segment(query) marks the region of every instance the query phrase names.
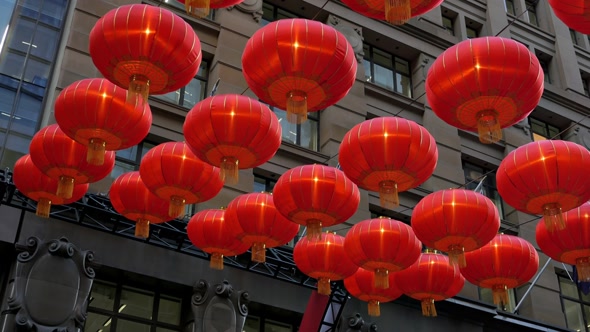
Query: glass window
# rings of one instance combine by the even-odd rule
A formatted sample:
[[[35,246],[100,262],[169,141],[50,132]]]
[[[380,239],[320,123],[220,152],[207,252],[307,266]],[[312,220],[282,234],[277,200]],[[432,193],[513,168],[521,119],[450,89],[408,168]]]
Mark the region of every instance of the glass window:
[[[498,305],[498,309],[509,312],[513,312],[517,302],[516,303],[515,290],[510,288],[508,291],[508,296],[509,296],[507,304],[502,304]],[[481,300],[487,303],[493,304],[493,294],[491,289],[487,288],[483,288],[479,287],[479,296]]]
[[[285,10],[268,3],[264,2],[263,5],[263,14],[260,23],[263,27],[264,26],[271,22],[281,19],[290,18],[297,18],[298,16]]]
[[[284,110],[274,107],[269,108],[275,113],[278,118],[282,128],[282,141],[291,143],[317,152],[319,148],[319,112],[309,112],[307,121],[303,123],[299,124],[290,123],[287,119],[287,114]]]
[[[540,64],[542,69],[544,73],[544,82],[549,83],[551,83],[551,77],[549,67],[549,61],[539,59]]]
[[[442,21],[443,25],[448,33],[452,35],[454,35],[454,22],[452,18],[442,15]]]
[[[503,201],[497,190],[496,183],[496,177],[495,172],[490,172],[490,170],[467,162],[463,162],[463,167],[466,183],[465,188],[471,190],[478,188],[479,192],[490,199],[496,206],[498,210],[500,218],[504,219]],[[478,187],[481,181],[481,186]]]
[[[467,38],[469,39],[476,38],[478,37],[479,33],[476,29],[470,27],[466,27]]]
[[[586,96],[589,97],[590,97],[590,79],[587,75],[583,75],[582,78],[583,89]]]
[[[411,71],[409,62],[365,43],[364,48],[365,57],[363,61],[365,72],[366,81],[373,83],[384,88],[404,95],[410,98],[412,97],[412,86],[410,73]]]
[[[573,44],[575,45],[579,45],[578,43],[577,36],[575,30],[571,29],[569,29],[571,39]]]
[[[6,144],[3,153],[2,163],[1,167],[8,167],[12,168],[18,159],[23,156],[29,152],[29,148],[31,137],[30,137],[9,133],[6,137]]]
[[[54,27],[61,27],[65,14],[67,6],[67,0],[43,0],[43,7],[40,13],[39,21],[50,25]]]
[[[535,26],[539,26],[536,8],[536,2],[532,1],[526,1],[525,4],[526,6],[529,19],[529,23]]]
[[[202,61],[201,65],[197,74],[186,86],[178,90],[162,95],[154,95],[155,98],[169,102],[189,109],[205,98],[208,78],[208,64],[206,61]]]
[[[92,294],[89,299],[89,306],[92,307],[112,311],[114,307],[115,300],[116,294],[116,285],[104,282],[97,281],[99,282],[94,282],[92,290]]]
[[[136,289],[127,288],[123,288],[121,295],[119,308],[117,312],[137,317],[152,319],[152,313],[153,303],[154,298],[153,294],[146,292],[142,292]]]
[[[158,308],[158,321],[175,325],[180,325],[181,303],[180,299],[171,298],[167,298],[161,297]]]
[[[16,1],[17,0],[0,0],[0,52],[1,52],[7,36],[9,25],[12,15]]]
[[[293,330],[291,325],[281,323],[268,320],[266,320],[265,323],[265,327],[264,331],[267,332],[292,332]]]
[[[515,14],[515,10],[514,1],[513,0],[505,0],[505,8],[507,13],[511,15],[517,15]]]
[[[562,303],[562,308],[568,328],[575,331],[590,331],[590,296],[583,293],[571,279],[570,279],[572,272],[562,272],[558,275],[560,291],[560,295]]]
[[[533,141],[545,140],[550,139],[560,139],[560,129],[547,123],[532,117],[529,117],[529,121],[531,128],[531,133]]]

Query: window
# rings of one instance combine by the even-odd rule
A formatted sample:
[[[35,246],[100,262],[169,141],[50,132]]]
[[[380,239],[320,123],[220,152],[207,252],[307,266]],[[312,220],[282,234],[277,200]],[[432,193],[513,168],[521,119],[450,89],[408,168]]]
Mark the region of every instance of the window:
[[[590,97],[590,75],[585,73],[581,73],[581,76],[583,88],[584,92],[587,97]]]
[[[502,304],[498,305],[498,309],[509,312],[513,312],[516,305],[516,295],[515,289],[508,289],[508,304]],[[479,299],[485,303],[494,304],[493,299],[493,294],[491,289],[478,287]]]
[[[574,331],[590,331],[590,295],[584,294],[570,278],[567,272],[558,275],[560,290],[560,296],[562,304],[562,308],[568,328]]]
[[[551,139],[555,138],[560,139],[560,129],[547,123],[532,117],[529,117],[529,120],[531,128],[531,133],[533,141],[537,141]]]
[[[529,19],[529,23],[533,25],[538,27],[539,25],[536,8],[537,1],[525,1],[526,6]]]
[[[287,121],[287,114],[284,110],[274,107],[269,107],[277,116],[282,128],[282,141],[291,143],[317,152],[319,148],[319,112],[310,112],[307,114],[308,118],[304,123],[298,124],[294,124]]]
[[[275,307],[271,307],[254,302],[250,302],[249,307],[249,312],[243,330],[245,332],[294,332],[299,331],[299,327],[302,318],[302,314],[295,312]]]
[[[543,55],[541,58],[538,54],[537,56],[539,59],[540,64],[544,74],[544,82],[547,83],[551,83],[550,64],[550,57]]]
[[[126,332],[130,331],[139,332],[166,332],[181,331],[181,315],[182,299],[151,291],[130,287],[126,285],[109,283],[104,281],[95,280],[88,303],[88,314],[85,325],[84,331],[91,332]]]
[[[373,83],[384,88],[406,96],[412,99],[412,88],[410,72],[410,65],[409,61],[400,58],[370,45],[364,44],[364,50],[365,58],[363,59],[366,81]]]
[[[254,188],[253,192],[259,193],[260,192],[272,192],[277,181],[263,176],[262,175],[254,174]]]
[[[261,21],[261,25],[264,26],[271,22],[282,19],[289,18],[297,18],[298,16],[285,10],[268,3],[264,2],[263,5],[263,13]]]
[[[573,44],[575,45],[579,45],[578,43],[577,36],[575,30],[571,29],[569,29],[571,39]]]
[[[163,95],[154,95],[155,98],[162,100],[167,101],[185,108],[191,108],[200,101],[204,99],[207,90],[208,70],[208,64],[206,61],[202,61],[199,69],[197,75],[193,78],[189,84],[176,91],[171,92]]]
[[[186,8],[184,4],[179,2],[179,1],[174,0],[170,1],[171,0],[164,0],[165,4],[171,7],[177,8],[183,12],[186,12]],[[210,20],[214,20],[215,16],[215,9],[211,8],[209,11],[209,13],[205,18],[209,19]]]
[[[515,10],[514,0],[505,0],[505,8],[507,13],[511,15],[516,15]]]
[[[477,30],[473,28],[469,27],[466,27],[467,38],[469,39],[476,38],[480,35],[479,34]]]
[[[465,188],[471,190],[476,189],[481,182],[482,185],[479,192],[490,199],[496,206],[498,210],[500,218],[504,219],[504,213],[503,202],[497,190],[496,183],[496,177],[495,172],[490,172],[490,170],[480,166],[464,161],[463,164],[466,185]],[[487,175],[484,180],[484,174]]]
[[[443,25],[448,33],[452,35],[454,35],[454,22],[452,18],[448,17],[447,17],[443,15],[442,17],[442,21]]]

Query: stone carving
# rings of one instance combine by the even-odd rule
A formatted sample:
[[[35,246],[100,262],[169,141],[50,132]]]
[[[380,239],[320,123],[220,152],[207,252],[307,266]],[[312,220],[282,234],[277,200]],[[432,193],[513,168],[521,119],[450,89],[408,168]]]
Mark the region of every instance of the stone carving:
[[[516,128],[521,129],[522,129],[524,133],[528,136],[530,136],[530,126],[528,118],[529,117],[525,118],[513,126]]]
[[[260,23],[263,13],[263,0],[244,0],[243,2],[237,5],[227,7],[227,10],[231,10],[235,7],[240,11],[246,13],[252,14],[254,20],[258,23]]]
[[[357,62],[362,62],[364,55],[363,42],[362,29],[353,27],[345,23],[342,23],[340,19],[336,16],[330,15],[328,19],[328,25],[333,27],[344,35],[352,47],[353,51],[354,51]]]
[[[247,291],[234,291],[233,287],[226,281],[216,285],[214,291],[205,280],[201,280],[195,284],[191,301],[192,312],[187,322],[185,332],[242,332],[248,312],[248,306],[249,300]]]
[[[572,128],[566,131],[562,136],[564,140],[568,140],[574,142],[583,146],[590,150],[590,129],[577,125]]]
[[[362,317],[359,313],[355,313],[347,318],[347,324],[342,324],[345,325],[340,331],[347,332],[352,332],[356,331],[365,332],[377,332],[377,325],[374,323],[365,323]]]
[[[35,237],[30,237],[24,245],[16,244],[17,250],[21,251],[18,256],[13,278],[12,290],[8,299],[8,309],[6,315],[13,316],[6,320],[10,326],[5,331],[32,332],[74,332],[83,329],[86,318],[86,312],[87,302],[95,275],[93,259],[93,253],[89,251],[82,251],[77,248],[65,238],[44,242]]]

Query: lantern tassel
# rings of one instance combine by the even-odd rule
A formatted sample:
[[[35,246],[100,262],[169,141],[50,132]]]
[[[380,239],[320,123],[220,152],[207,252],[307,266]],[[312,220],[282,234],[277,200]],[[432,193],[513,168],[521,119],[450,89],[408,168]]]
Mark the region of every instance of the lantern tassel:
[[[219,253],[212,253],[210,259],[210,268],[212,269],[219,270],[223,270],[224,266],[224,264],[223,255]]]
[[[69,199],[72,197],[74,188],[74,178],[67,176],[60,176],[58,183],[57,191],[56,194],[57,196],[65,199]]]
[[[40,217],[47,218],[49,217],[52,201],[46,198],[40,198],[38,202],[37,201],[36,215]]]
[[[430,317],[436,317],[437,315],[436,309],[435,307],[435,303],[434,299],[430,298],[429,299],[425,299],[421,301],[422,311],[423,316]]]
[[[509,302],[508,301],[509,296],[508,295],[508,289],[506,285],[498,285],[500,286],[495,286],[492,288],[493,296],[493,300],[494,304],[506,306]]]
[[[225,183],[230,184],[237,184],[239,179],[239,172],[238,163],[239,161],[234,158],[230,157],[223,157],[220,167],[221,171],[220,174],[221,178]]]
[[[136,221],[135,236],[136,237],[142,239],[147,239],[149,236],[149,227],[150,223],[149,220],[140,218]]]
[[[488,144],[494,143],[500,141],[502,138],[502,131],[500,123],[497,118],[497,112],[493,110],[485,110],[477,113],[477,124],[479,139],[481,143]]]
[[[307,94],[302,91],[290,91],[287,97],[287,121],[290,123],[299,124],[304,123],[307,119]]]
[[[399,199],[397,183],[394,181],[386,180],[379,183],[379,187],[380,205],[385,208],[392,209],[399,207],[400,202]]]
[[[368,303],[368,315],[374,317],[379,317],[380,315],[380,302],[375,300],[370,300]]]
[[[543,212],[545,225],[547,229],[550,233],[554,232],[555,228],[559,230],[563,230],[566,226],[561,207],[558,203],[548,203],[543,206]]]
[[[318,289],[318,293],[322,295],[330,295],[331,293],[331,288],[330,279],[325,278],[322,278],[318,279],[318,286],[317,284]]]
[[[264,243],[255,243],[252,245],[251,252],[251,256],[252,261],[259,263],[265,263],[265,254],[266,250],[265,245]]]
[[[390,285],[389,284],[389,271],[386,269],[382,269],[380,268],[375,270],[375,287],[381,289],[388,289]]]
[[[138,101],[143,105],[148,99],[150,82],[148,78],[144,76],[140,75],[133,75],[130,80],[128,89],[127,94],[127,100],[126,100],[128,104],[137,104],[139,96],[142,99]]]
[[[463,268],[467,266],[463,247],[458,245],[453,245],[449,247],[448,256],[449,254],[449,261],[450,265],[454,265],[456,264],[461,268]]]
[[[104,160],[106,149],[106,142],[99,138],[91,138],[89,141],[87,153],[87,162],[90,164],[99,166],[104,164]]]
[[[411,17],[412,8],[411,7],[411,0],[385,0],[385,17],[386,21],[394,25],[402,25],[409,21]]]
[[[206,17],[209,15],[210,11],[210,0],[185,0],[185,7],[187,14],[188,14],[194,17],[201,18]]]
[[[311,219],[306,222],[307,228],[307,234],[306,236],[309,241],[318,241],[321,239],[322,227],[322,222],[319,220],[315,219]]]
[[[581,281],[585,282],[590,281],[590,257],[582,257],[584,258],[580,258],[576,259],[576,267],[578,275],[578,280]]]
[[[170,198],[169,207],[169,216],[175,218],[181,216],[185,210],[186,201],[184,198],[177,196],[173,196]]]

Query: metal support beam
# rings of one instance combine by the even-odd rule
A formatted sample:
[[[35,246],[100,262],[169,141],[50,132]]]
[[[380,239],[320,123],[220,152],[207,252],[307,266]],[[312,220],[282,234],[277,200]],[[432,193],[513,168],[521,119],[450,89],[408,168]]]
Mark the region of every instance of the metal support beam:
[[[532,290],[542,273],[543,273],[551,261],[553,259],[549,258],[548,259],[542,268],[537,274],[531,283],[531,284],[523,296],[515,307],[512,313],[516,313],[519,308],[522,304],[525,299]]]

